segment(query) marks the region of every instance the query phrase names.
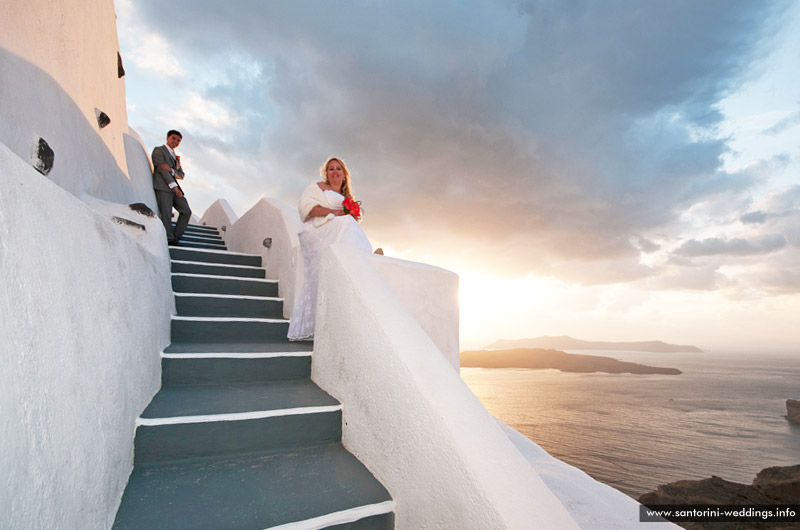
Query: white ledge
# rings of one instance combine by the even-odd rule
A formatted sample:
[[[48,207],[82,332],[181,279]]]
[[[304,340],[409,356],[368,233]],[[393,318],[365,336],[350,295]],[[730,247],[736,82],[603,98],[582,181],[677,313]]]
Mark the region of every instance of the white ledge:
[[[314,530],[342,524],[351,523],[367,517],[386,514],[394,510],[394,501],[383,501],[385,502],[369,505],[361,506],[328,514],[310,519],[285,524],[264,529],[265,530]]]
[[[177,264],[197,265],[210,266],[218,266],[234,268],[249,270],[261,270],[265,268],[258,266],[253,266],[236,264],[218,263],[212,262],[196,261],[176,260],[172,259],[170,263]]]
[[[220,254],[231,255],[245,256],[254,257],[262,257],[258,254],[244,253],[236,252],[225,250],[221,250],[205,248],[185,247],[180,246],[176,247],[174,246],[170,249],[176,249],[188,251],[193,252],[208,252]]]
[[[235,276],[228,276],[214,275],[202,274],[180,273],[171,273],[172,276],[196,277],[199,278],[224,279],[229,279],[245,281],[249,281],[269,283],[277,283],[278,280],[265,279],[261,278],[251,278]]]
[[[155,426],[200,423],[205,423],[225,421],[239,421],[284,416],[333,412],[342,410],[342,404],[337,405],[310,407],[299,407],[295,408],[220,414],[185,416],[168,417],[158,418],[143,418],[139,417],[136,422],[137,426]]]
[[[217,294],[209,293],[194,293],[172,292],[177,297],[204,297],[232,299],[264,300],[265,301],[284,301],[283,297],[254,296],[244,295]]]
[[[252,358],[254,359],[263,358],[294,357],[310,357],[312,354],[311,350],[301,352],[224,352],[202,353],[162,353],[162,358],[177,359],[193,359],[216,358],[243,359]]]
[[[254,322],[277,323],[289,323],[288,319],[251,318],[229,317],[199,317],[179,316],[175,315],[171,317],[173,321],[192,321],[215,322]]]

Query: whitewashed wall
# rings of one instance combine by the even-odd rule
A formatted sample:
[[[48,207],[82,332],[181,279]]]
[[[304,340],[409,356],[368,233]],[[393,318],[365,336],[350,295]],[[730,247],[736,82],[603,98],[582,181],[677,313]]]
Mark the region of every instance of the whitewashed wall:
[[[231,251],[262,255],[262,265],[266,268],[267,278],[279,280],[279,293],[284,299],[284,317],[289,318],[292,313],[296,296],[302,281],[303,267],[297,234],[301,227],[298,211],[279,201],[271,199],[261,199],[226,231],[226,243]],[[266,238],[270,238],[269,249],[263,244]]]
[[[0,463],[4,475],[0,483],[0,528],[62,528],[109,529],[132,466],[132,448],[135,420],[159,387],[160,369],[159,351],[169,342],[169,318],[173,308],[167,255],[159,220],[147,218],[113,203],[98,204],[101,214],[38,173],[4,145],[0,144]],[[111,213],[146,226],[146,232],[112,222]]]
[[[404,305],[411,315],[428,335],[441,353],[458,373],[460,369],[459,335],[458,276],[453,272],[429,265],[386,257],[372,259],[372,263],[386,285]]]
[[[399,300],[384,283],[372,262],[381,259],[337,244],[322,253],[319,298],[312,379],[343,403],[343,443],[374,473],[389,490],[396,503],[396,526],[399,530],[426,528],[490,529],[570,529],[579,528],[563,506],[526,461]]]
[[[40,137],[45,139],[55,152],[55,164],[47,177],[77,196],[87,194],[121,203],[136,201],[136,188],[128,177],[124,140],[129,134],[126,111],[124,78],[118,78],[117,61],[118,44],[113,0],[67,0],[56,2],[45,0],[7,0],[2,2],[0,21],[0,71],[3,77],[0,92],[0,140],[23,160],[30,160],[32,150]],[[109,125],[101,129],[96,120],[96,108],[104,112],[112,119]]]
[[[574,518],[582,530],[680,530],[680,526],[665,522],[658,523],[654,522],[643,523],[639,521],[640,516],[639,512],[640,504],[634,499],[618,490],[597,481],[579,469],[555,458],[522,434],[498,420],[499,425],[520,453]]]
[[[229,238],[228,231],[239,217],[237,216],[227,201],[223,199],[219,199],[213,203],[199,219],[199,224],[214,227],[219,229],[219,233],[223,240],[227,243]]]
[[[0,316],[0,455],[4,478],[0,482],[0,528],[110,528],[131,468],[135,420],[160,386],[160,350],[169,343],[169,316],[174,311],[165,238],[161,221],[131,211],[126,205],[137,202],[156,209],[148,151],[127,123],[124,77],[118,77],[116,21],[113,0],[82,1],[4,0],[0,20]],[[39,138],[43,138],[55,152],[54,165],[45,177],[33,168]],[[96,118],[100,110],[109,116],[110,123],[101,129]],[[145,231],[113,220],[114,216],[144,226]]]

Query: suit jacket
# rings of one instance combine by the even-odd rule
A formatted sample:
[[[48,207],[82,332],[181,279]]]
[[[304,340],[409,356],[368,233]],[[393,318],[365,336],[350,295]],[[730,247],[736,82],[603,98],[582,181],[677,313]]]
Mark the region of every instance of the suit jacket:
[[[165,145],[154,148],[151,157],[153,164],[153,185],[155,190],[171,192],[170,183],[178,183],[169,171],[165,171],[160,168],[161,164],[165,164],[174,170],[175,174],[178,178],[183,178],[184,174],[176,158],[174,158]]]

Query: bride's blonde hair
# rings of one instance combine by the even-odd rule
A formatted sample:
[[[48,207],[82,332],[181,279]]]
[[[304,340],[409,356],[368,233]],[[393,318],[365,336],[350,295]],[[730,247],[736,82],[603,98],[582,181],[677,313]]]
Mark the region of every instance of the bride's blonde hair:
[[[330,163],[336,161],[342,166],[344,174],[344,179],[341,192],[343,196],[351,198],[353,197],[352,192],[350,176],[350,172],[345,163],[341,158],[335,157],[330,157],[320,168],[320,175],[325,182],[329,184],[327,177],[327,170]]]

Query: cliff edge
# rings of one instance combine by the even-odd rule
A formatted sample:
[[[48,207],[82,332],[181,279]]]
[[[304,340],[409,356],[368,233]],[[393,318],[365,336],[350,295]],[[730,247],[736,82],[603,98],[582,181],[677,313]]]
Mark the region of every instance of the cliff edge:
[[[667,505],[800,505],[800,465],[780,467],[772,467],[761,470],[750,485],[728,481],[716,476],[700,480],[683,480],[659,486],[655,491],[643,495],[637,500],[646,506]],[[701,529],[730,530],[766,528],[777,529],[797,528],[797,523],[764,523],[771,526],[764,526],[759,523],[679,523],[686,529]]]

